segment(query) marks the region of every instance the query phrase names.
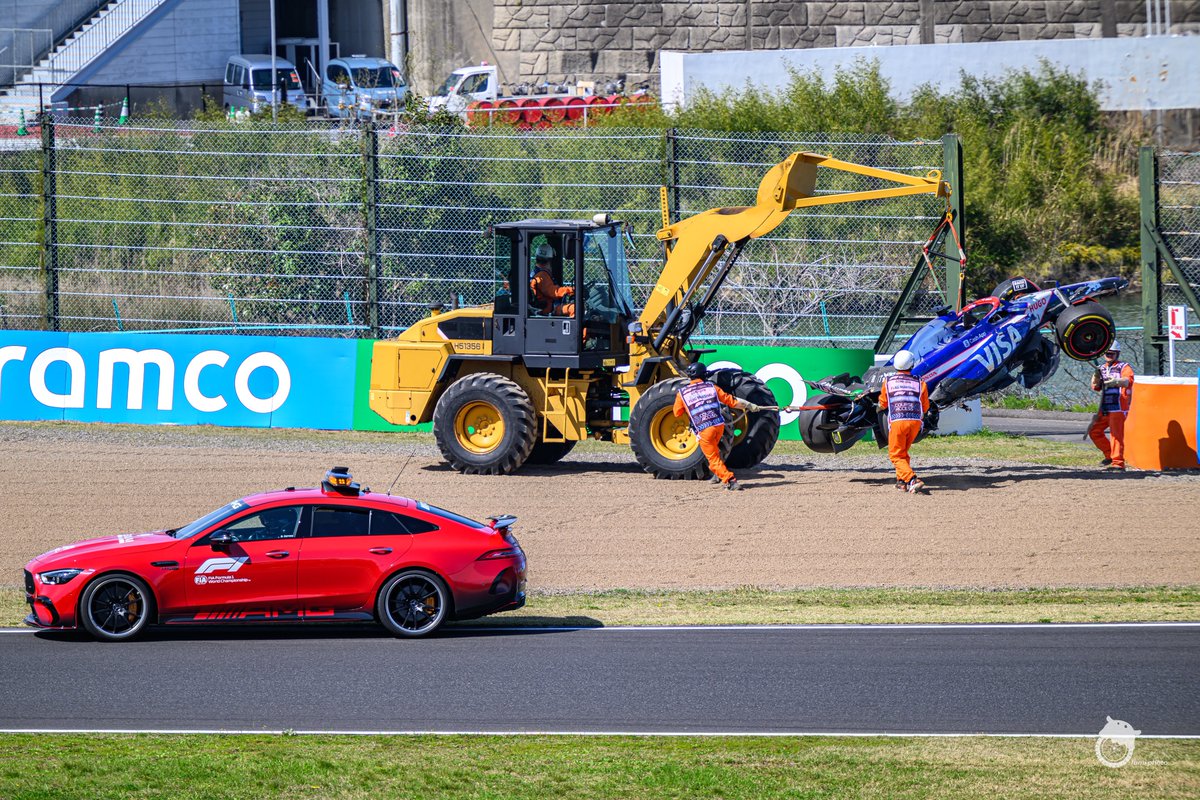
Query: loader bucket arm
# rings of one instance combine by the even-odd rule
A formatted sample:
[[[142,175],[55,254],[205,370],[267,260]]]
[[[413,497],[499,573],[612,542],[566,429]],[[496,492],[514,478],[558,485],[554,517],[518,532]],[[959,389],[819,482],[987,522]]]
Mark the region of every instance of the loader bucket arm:
[[[717,271],[717,265],[729,247],[734,246],[733,257],[747,240],[767,235],[780,225],[793,210],[800,208],[919,194],[934,194],[939,197],[949,197],[950,189],[937,172],[921,177],[855,164],[808,152],[795,152],[769,170],[760,182],[754,206],[711,209],[666,226],[657,232],[657,238],[665,243],[668,255],[662,272],[639,317],[643,332],[649,334],[666,320],[667,309],[672,302],[679,303],[694,294],[697,283],[702,283]],[[817,172],[819,166],[893,182],[900,186],[863,191],[815,195]],[[721,269],[720,280],[732,265],[730,260]],[[711,290],[705,300],[712,301]]]

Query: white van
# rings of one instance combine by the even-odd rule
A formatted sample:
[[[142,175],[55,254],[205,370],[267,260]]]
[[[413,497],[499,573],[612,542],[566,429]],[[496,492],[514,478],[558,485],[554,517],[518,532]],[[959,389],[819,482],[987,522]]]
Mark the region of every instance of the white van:
[[[224,79],[223,108],[246,108],[253,112],[272,105],[272,59],[270,55],[256,55],[234,55],[228,59]],[[307,108],[307,100],[295,66],[285,59],[275,57],[275,90],[282,103],[289,104],[303,111]]]

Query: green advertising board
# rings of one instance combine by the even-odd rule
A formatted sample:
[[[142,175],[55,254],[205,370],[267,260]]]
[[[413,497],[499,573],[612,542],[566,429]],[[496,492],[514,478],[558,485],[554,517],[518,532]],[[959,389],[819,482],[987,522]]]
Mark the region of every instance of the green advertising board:
[[[736,367],[755,374],[767,383],[781,406],[804,404],[811,391],[802,380],[815,380],[847,372],[859,376],[874,363],[874,351],[863,349],[745,346],[719,346],[703,357],[710,367]],[[385,431],[428,431],[431,425],[403,426],[389,423],[369,408],[370,375],[373,340],[359,340],[358,349],[353,424],[354,430]],[[785,413],[781,417],[781,439],[800,440],[796,412]]]

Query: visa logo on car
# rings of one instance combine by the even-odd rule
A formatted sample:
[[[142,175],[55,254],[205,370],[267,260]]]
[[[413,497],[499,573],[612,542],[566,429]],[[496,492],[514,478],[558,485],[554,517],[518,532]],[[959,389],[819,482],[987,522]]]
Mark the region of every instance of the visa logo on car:
[[[985,367],[989,372],[995,369],[1009,357],[1020,343],[1024,340],[1024,335],[1014,324],[997,331],[995,339],[984,346],[973,356],[971,360]]]

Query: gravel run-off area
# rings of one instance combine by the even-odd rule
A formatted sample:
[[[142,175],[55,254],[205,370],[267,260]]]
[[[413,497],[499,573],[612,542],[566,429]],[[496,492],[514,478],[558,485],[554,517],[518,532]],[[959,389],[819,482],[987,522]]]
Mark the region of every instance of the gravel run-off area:
[[[30,557],[67,542],[98,535],[176,527],[237,497],[272,488],[317,485],[328,466],[347,465],[365,486],[423,500],[481,519],[502,512],[519,516],[515,530],[529,557],[531,587],[538,589],[789,587],[1011,587],[1200,585],[1200,475],[1127,472],[942,458],[917,464],[931,491],[927,496],[897,493],[886,455],[867,446],[850,457],[773,456],[757,470],[743,473],[744,491],[732,494],[703,482],[661,481],[644,474],[624,447],[590,448],[551,468],[528,468],[506,477],[463,476],[446,467],[428,440],[405,436],[103,426],[0,424],[3,483],[0,586],[20,586],[20,568]]]

